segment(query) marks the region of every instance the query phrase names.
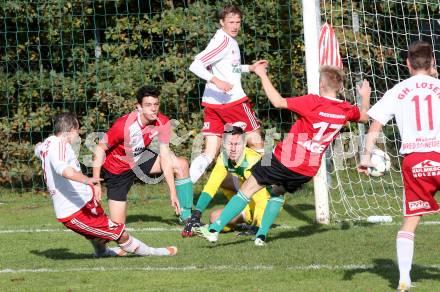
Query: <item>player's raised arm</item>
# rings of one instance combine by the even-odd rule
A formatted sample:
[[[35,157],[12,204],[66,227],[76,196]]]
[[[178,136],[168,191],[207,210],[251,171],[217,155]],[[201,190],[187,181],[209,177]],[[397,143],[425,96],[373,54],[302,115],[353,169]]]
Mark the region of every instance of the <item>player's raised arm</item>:
[[[365,79],[364,79],[361,85],[357,86],[357,89],[361,97],[360,114],[359,122],[366,123],[368,122],[369,117],[367,113],[368,109],[370,108],[370,104],[371,88],[369,82]]]
[[[370,159],[372,150],[375,146],[378,137],[382,129],[382,124],[376,120],[374,120],[370,127],[365,139],[365,147],[364,152],[361,156],[361,162],[357,169],[359,172],[368,173],[367,170],[371,165]]]
[[[279,108],[287,108],[287,102],[279,93],[274,87],[269,78],[266,71],[267,66],[267,62],[265,63],[261,63],[255,66],[253,70],[260,78],[262,83],[263,88],[267,96],[274,107]]]

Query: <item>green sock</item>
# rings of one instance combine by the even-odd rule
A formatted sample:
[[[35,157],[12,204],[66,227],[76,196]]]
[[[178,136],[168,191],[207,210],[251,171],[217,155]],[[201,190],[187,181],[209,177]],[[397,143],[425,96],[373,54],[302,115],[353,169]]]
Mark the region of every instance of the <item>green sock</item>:
[[[175,182],[177,194],[181,210],[180,218],[183,220],[187,219],[187,218],[191,217],[191,212],[193,201],[193,185],[190,178],[188,177],[189,178],[176,179]]]
[[[256,237],[262,235],[266,237],[268,232],[274,221],[278,215],[283,205],[284,201],[284,195],[280,195],[282,196],[274,197],[270,197],[266,206],[263,216],[260,228],[258,230]]]
[[[202,192],[199,197],[196,205],[195,209],[200,211],[202,213],[204,212],[209,204],[213,198],[208,193],[204,192]]]
[[[219,232],[236,216],[244,209],[249,202],[249,199],[240,191],[231,198],[225,207],[220,216],[217,220],[208,227],[209,230],[214,230]]]

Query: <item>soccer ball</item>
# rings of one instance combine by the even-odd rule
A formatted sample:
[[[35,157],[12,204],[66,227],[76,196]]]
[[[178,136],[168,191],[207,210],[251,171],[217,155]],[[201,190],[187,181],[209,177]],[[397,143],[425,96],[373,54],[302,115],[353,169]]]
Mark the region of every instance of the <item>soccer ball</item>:
[[[388,154],[383,151],[379,149],[374,149],[371,154],[371,158],[370,159],[371,163],[373,166],[372,167],[368,167],[368,174],[377,177],[382,176],[386,173],[385,172],[390,170],[391,164],[390,158]]]

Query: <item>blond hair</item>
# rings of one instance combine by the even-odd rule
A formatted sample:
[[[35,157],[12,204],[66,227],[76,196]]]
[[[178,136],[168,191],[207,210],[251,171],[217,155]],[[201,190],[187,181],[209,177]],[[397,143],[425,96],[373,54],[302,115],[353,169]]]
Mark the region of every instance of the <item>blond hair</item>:
[[[333,91],[337,94],[343,87],[344,82],[345,78],[345,75],[344,70],[334,66],[325,65],[320,68],[320,78],[321,86],[323,86],[325,91]]]

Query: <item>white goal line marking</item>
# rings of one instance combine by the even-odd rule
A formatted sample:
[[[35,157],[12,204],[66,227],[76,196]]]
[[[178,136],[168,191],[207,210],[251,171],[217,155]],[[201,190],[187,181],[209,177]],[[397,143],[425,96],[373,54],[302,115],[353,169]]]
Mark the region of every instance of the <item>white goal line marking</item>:
[[[4,269],[0,270],[0,274],[15,273],[52,273],[75,272],[111,272],[115,271],[119,272],[136,271],[154,271],[158,272],[163,271],[204,271],[208,270],[217,271],[230,271],[271,270],[276,269],[298,271],[321,270],[333,270],[335,271],[340,270],[344,271],[349,270],[368,270],[388,267],[386,265],[382,266],[362,264],[334,265],[316,264],[310,265],[299,265],[283,267],[276,267],[269,265],[243,266],[228,265],[214,266],[178,266],[156,267],[149,266],[141,267],[97,267],[93,268],[89,267],[81,267],[61,269],[46,268],[32,269]],[[440,268],[440,265],[424,265],[423,268]]]
[[[73,232],[66,228],[30,228],[28,229],[10,229],[0,230],[0,234],[4,234],[25,233],[52,233]],[[183,226],[179,227],[155,227],[135,228],[131,228],[127,227],[126,230],[130,232],[164,232],[181,231],[183,228]],[[275,228],[280,229],[297,229],[297,227],[293,227],[288,225],[280,225]]]
[[[71,230],[63,228],[43,228],[45,229],[39,228],[30,228],[28,229],[10,229],[0,230],[0,234],[4,234],[27,233],[53,233],[72,232]],[[126,228],[127,231],[132,232],[166,232],[181,231],[183,227],[156,227],[134,228]],[[286,229],[297,230],[300,228],[282,224],[273,229]],[[420,222],[420,224],[425,225],[440,225],[440,221],[426,221],[424,222]],[[390,226],[395,225],[401,225],[401,222],[393,222],[391,223],[377,223],[377,224]],[[376,224],[375,222],[371,224]],[[322,226],[325,227],[325,225]]]
[[[75,272],[111,272],[115,271],[119,272],[134,271],[154,271],[158,272],[163,271],[204,271],[208,270],[217,271],[230,271],[271,270],[279,269],[297,271],[320,270],[367,270],[381,268],[386,268],[386,266],[381,267],[376,265],[358,264],[338,265],[312,264],[310,265],[297,265],[284,267],[275,267],[271,265],[241,266],[232,265],[210,266],[178,266],[156,267],[151,266],[139,267],[81,267],[61,269],[48,268],[30,269],[4,269],[0,270],[0,274],[15,273],[52,273]],[[432,268],[439,268],[440,265],[431,265],[423,267]]]
[[[25,233],[52,233],[73,232],[66,228],[32,228],[26,229],[20,228],[22,229],[10,229],[0,230],[0,234],[4,234]],[[135,228],[131,228],[127,227],[126,230],[130,232],[166,232],[181,231],[183,228],[183,226],[179,227],[155,227]],[[299,228],[287,225],[280,225],[275,228],[278,229],[290,229],[295,230]]]
[[[38,229],[28,228],[30,229],[18,229],[0,230],[0,234],[17,233],[51,233],[68,232],[72,232],[72,231],[66,228],[57,228],[49,229],[51,228],[40,229],[36,228]],[[181,231],[183,227],[183,225],[181,228],[175,227],[157,227],[135,228],[126,228],[127,231],[132,232],[160,232],[177,231]]]

